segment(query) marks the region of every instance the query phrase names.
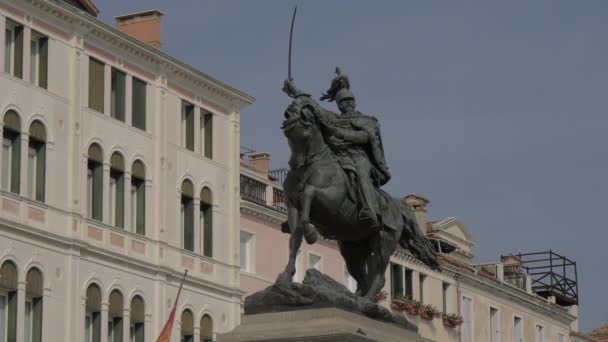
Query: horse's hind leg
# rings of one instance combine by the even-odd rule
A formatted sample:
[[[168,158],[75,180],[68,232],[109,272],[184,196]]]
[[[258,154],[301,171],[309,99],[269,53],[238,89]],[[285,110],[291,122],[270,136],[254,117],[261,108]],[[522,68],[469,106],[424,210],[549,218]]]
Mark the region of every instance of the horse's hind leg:
[[[385,271],[390,261],[391,255],[395,248],[396,243],[397,243],[395,235],[390,232],[382,229],[379,233],[374,235],[370,241],[370,247],[372,252],[368,257],[368,280],[370,284],[368,292],[364,294],[368,299],[373,300],[377,294],[381,291],[385,283]]]
[[[368,291],[368,287],[365,261],[369,252],[369,251],[366,245],[359,242],[352,242],[338,241],[339,250],[345,261],[346,266],[349,273],[357,282],[357,287],[356,294],[362,296]]]
[[[289,204],[288,205],[288,223],[290,232],[289,251],[289,258],[288,263],[283,272],[279,274],[276,283],[287,282],[291,282],[295,273],[296,269],[296,258],[302,242],[302,231],[298,227],[298,218],[299,214],[297,208]]]

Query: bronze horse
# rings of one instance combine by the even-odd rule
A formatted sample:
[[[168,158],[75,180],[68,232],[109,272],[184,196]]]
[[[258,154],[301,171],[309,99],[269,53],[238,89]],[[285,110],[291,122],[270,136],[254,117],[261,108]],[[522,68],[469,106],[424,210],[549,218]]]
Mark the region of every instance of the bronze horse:
[[[279,276],[276,282],[291,282],[295,272],[295,261],[304,233],[309,243],[314,243],[317,229],[324,237],[337,240],[340,252],[345,261],[347,269],[357,282],[357,294],[372,300],[382,289],[385,283],[385,271],[398,244],[409,251],[432,268],[438,268],[438,262],[429,242],[420,232],[412,210],[397,199],[387,196],[386,205],[388,209],[395,210],[400,218],[397,229],[388,227],[382,223],[381,227],[371,228],[358,220],[358,205],[352,193],[347,174],[342,170],[332,152],[324,140],[319,122],[327,112],[308,96],[297,96],[285,111],[285,119],[281,127],[288,140],[291,151],[290,169],[283,185],[287,199],[288,221],[282,225],[283,231],[291,234],[289,246],[289,261],[284,271]]]

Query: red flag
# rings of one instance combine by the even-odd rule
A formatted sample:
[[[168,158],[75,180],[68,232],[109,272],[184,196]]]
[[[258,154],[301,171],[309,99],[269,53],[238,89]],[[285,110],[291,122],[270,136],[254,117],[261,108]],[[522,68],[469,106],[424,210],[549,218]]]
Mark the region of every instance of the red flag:
[[[175,302],[167,321],[164,326],[161,332],[156,341],[157,342],[170,342],[171,335],[178,301],[183,285],[185,279],[187,274],[187,270],[186,270],[183,277],[176,297]]]

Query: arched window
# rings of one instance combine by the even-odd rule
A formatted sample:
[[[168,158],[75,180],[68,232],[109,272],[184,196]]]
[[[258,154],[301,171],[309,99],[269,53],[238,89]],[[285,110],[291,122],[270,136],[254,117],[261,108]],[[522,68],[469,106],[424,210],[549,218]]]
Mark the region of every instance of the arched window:
[[[17,338],[17,293],[18,275],[16,265],[10,261],[5,261],[0,268],[0,332],[6,335],[0,336],[2,341],[11,342],[16,342]]]
[[[108,319],[108,342],[123,342],[123,315],[124,311],[123,306],[123,297],[120,291],[114,289],[109,296]]]
[[[194,328],[193,315],[191,310],[187,309],[182,312],[181,319],[181,342],[194,342]]]
[[[211,317],[209,315],[205,314],[201,319],[200,324],[200,342],[209,342],[213,341],[213,321]]]
[[[37,268],[33,268],[28,271],[26,278],[26,291],[25,314],[25,341],[32,342],[42,342],[43,304],[43,278],[41,273]]]
[[[131,184],[131,226],[137,234],[145,235],[145,168],[142,162],[137,159],[133,164],[131,170],[132,175]]]
[[[193,199],[194,189],[193,184],[189,180],[185,180],[182,184],[181,191],[181,217],[182,239],[182,247],[187,250],[194,251],[194,203]]]
[[[28,165],[28,194],[31,199],[35,199],[37,201],[44,202],[45,196],[46,144],[47,137],[45,127],[40,121],[36,120],[30,125],[29,134]]]
[[[90,145],[88,152],[87,175],[87,199],[88,217],[100,221],[103,219],[103,170],[103,155],[101,147],[98,144],[94,143]]]
[[[145,303],[143,299],[139,296],[135,296],[131,301],[130,312],[130,328],[131,342],[144,342],[145,334],[144,336],[145,320]]]
[[[124,158],[120,153],[114,152],[110,159],[110,183],[109,206],[110,220],[111,224],[117,227],[124,228],[124,190],[125,186],[124,181]]]
[[[202,254],[208,257],[213,257],[213,234],[212,199],[212,192],[208,187],[204,187],[201,191],[200,197],[201,201],[200,206],[200,215],[201,229],[203,240],[202,246],[203,246]]]
[[[21,141],[20,137],[21,127],[21,120],[18,114],[13,110],[8,110],[4,116],[3,123],[2,163],[2,189],[18,194],[20,193],[20,149]]]
[[[90,342],[101,342],[101,292],[99,286],[92,284],[87,288],[86,295],[85,320],[85,341]]]

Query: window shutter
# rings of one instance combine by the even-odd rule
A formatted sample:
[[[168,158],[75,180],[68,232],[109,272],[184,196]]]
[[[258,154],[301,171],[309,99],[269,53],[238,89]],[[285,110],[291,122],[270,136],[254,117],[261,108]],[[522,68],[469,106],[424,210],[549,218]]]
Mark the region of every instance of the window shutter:
[[[89,58],[89,108],[102,112],[104,111],[104,65],[102,62],[98,61],[93,58]]]
[[[46,151],[46,144],[43,143],[39,143],[36,150],[37,157],[36,166],[36,190],[35,197],[37,201],[44,202],[45,200],[45,177],[46,167],[45,163]]]
[[[16,26],[14,29],[15,34],[14,51],[14,76],[21,78],[23,78],[23,49],[24,37],[23,26]]]
[[[43,300],[42,296],[37,298],[33,298],[33,313],[32,338],[32,342],[42,342],[42,335],[43,313]]]
[[[212,159],[213,155],[213,119],[213,114],[205,114],[203,118],[204,122],[204,156],[208,158]]]
[[[8,293],[8,306],[7,329],[7,342],[16,342],[17,324],[17,291],[13,291]]]
[[[145,131],[146,129],[146,83],[138,79],[133,78],[132,87],[132,125],[136,127]]]
[[[138,234],[145,235],[145,181],[141,180],[137,185],[137,202],[136,209],[137,213],[136,222],[136,231]]]
[[[111,342],[123,342],[123,321],[122,317],[115,317],[113,320],[113,341]]]
[[[116,220],[115,224],[117,227],[124,228],[124,191],[125,185],[124,178],[124,174],[120,173],[116,183],[116,206],[115,210]]]
[[[96,164],[93,168],[93,213],[92,218],[96,220],[102,221],[102,216],[103,210],[102,212],[103,195],[102,190],[103,192],[103,180],[102,173],[103,173],[101,164]]]
[[[212,206],[208,204],[204,203],[200,205],[203,212],[203,234],[204,236],[203,241],[204,243],[203,254],[208,257],[213,257],[213,229],[212,210]]]
[[[48,77],[48,37],[41,37],[38,42],[39,46],[39,78],[38,82],[40,87],[47,89]]]
[[[194,150],[194,106],[192,105],[188,105],[186,109],[187,110],[186,115],[186,148],[192,151]]]
[[[92,342],[101,342],[101,316],[100,312],[93,312],[92,315],[92,329],[93,327],[92,336]]]
[[[18,194],[20,193],[20,148],[21,142],[20,135],[16,135],[12,141],[12,149],[11,172],[11,192]]]
[[[191,251],[194,251],[194,241],[193,232],[194,234],[193,225],[193,199],[186,199],[184,205],[184,249]]]

